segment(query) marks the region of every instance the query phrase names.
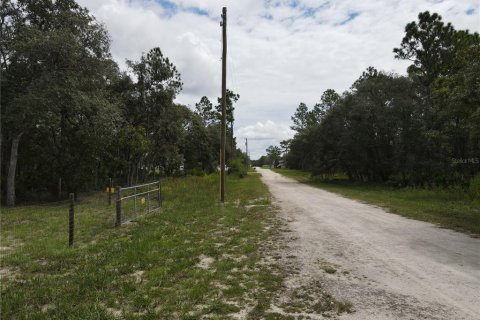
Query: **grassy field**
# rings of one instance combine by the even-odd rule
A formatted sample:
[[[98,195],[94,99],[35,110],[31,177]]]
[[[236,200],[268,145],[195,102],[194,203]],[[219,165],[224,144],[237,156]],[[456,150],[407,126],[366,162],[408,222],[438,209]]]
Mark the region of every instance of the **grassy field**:
[[[267,312],[274,295],[282,288],[283,274],[273,266],[262,262],[262,245],[277,229],[265,227],[276,223],[270,204],[268,191],[255,173],[243,179],[227,177],[227,202],[223,207],[218,204],[218,180],[216,176],[186,178],[167,180],[164,184],[164,207],[159,212],[148,214],[118,228],[114,228],[114,205],[107,207],[105,193],[80,197],[76,206],[76,245],[72,248],[68,247],[67,219],[68,205],[64,203],[8,208],[2,208],[1,275],[2,279],[1,298],[1,319],[198,319],[204,317],[215,319],[229,318],[239,314],[254,319],[280,318]]]
[[[386,208],[391,212],[410,218],[434,223],[446,228],[450,228],[460,231],[471,233],[475,235],[480,235],[480,201],[471,199],[468,194],[456,189],[447,190],[445,189],[431,189],[413,188],[395,189],[384,185],[358,184],[351,183],[345,180],[337,180],[327,181],[313,180],[308,172],[296,170],[282,169],[274,169],[274,171],[302,182],[351,198]]]

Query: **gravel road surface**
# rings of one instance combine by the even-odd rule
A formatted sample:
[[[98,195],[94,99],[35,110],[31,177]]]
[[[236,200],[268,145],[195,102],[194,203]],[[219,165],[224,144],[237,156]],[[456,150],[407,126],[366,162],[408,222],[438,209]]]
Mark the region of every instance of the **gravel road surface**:
[[[480,319],[480,239],[464,234],[440,228],[432,224],[409,219],[387,212],[383,209],[356,201],[297,182],[266,169],[258,169],[274,197],[274,202],[280,209],[280,213],[290,228],[288,254],[295,254],[300,272],[287,281],[291,283],[313,279],[320,279],[326,289],[337,298],[348,300],[354,305],[355,313],[340,315],[344,319]],[[325,272],[326,264],[336,271]]]

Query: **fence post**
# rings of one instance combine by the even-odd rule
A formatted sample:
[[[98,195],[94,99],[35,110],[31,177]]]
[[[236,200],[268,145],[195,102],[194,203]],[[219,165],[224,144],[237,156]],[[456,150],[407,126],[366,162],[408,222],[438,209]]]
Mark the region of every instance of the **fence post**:
[[[115,226],[120,226],[122,217],[120,216],[122,216],[121,197],[121,188],[122,187],[118,186],[116,188],[116,198],[117,196],[116,203],[116,217]]]
[[[159,207],[162,207],[162,200],[161,187],[161,183],[159,179],[158,184],[158,189],[157,193],[158,193],[157,195],[158,199]]]
[[[147,198],[148,208],[148,212],[152,211],[151,210],[150,195],[150,190],[147,190]],[[150,186],[146,187],[149,189],[150,189]]]
[[[69,198],[70,198],[69,217],[69,246],[73,246],[74,242],[74,193],[70,193]]]
[[[134,211],[136,215],[137,213],[137,189],[135,186],[134,191]]]
[[[112,182],[112,178],[109,178],[108,193],[108,204],[110,207],[111,203],[111,199],[112,197],[111,192],[113,187]]]

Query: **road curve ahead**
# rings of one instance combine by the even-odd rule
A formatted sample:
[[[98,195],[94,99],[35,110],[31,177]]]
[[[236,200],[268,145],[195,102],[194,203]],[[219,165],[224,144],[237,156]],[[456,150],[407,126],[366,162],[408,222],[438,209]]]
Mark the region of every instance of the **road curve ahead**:
[[[480,240],[458,232],[439,228],[432,224],[409,219],[387,212],[383,209],[356,201],[297,182],[266,169],[258,169],[264,183],[268,186],[283,217],[287,221],[293,234],[291,247],[304,274],[310,277],[321,277],[327,288],[337,297],[349,300],[354,305],[355,313],[341,316],[346,319],[480,319]],[[334,267],[338,271],[331,275],[322,271],[320,265],[326,263]]]

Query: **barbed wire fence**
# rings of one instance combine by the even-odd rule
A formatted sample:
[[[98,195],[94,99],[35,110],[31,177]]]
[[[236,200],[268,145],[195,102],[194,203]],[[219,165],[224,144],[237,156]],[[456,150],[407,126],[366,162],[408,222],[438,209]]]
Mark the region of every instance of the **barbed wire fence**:
[[[5,231],[0,240],[2,247],[18,247],[22,245],[16,238],[16,234],[43,234],[47,237],[36,239],[37,243],[45,242],[45,246],[80,246],[96,242],[100,236],[109,230],[131,221],[140,216],[159,210],[162,206],[162,185],[160,181],[127,187],[119,187],[113,188],[110,180],[106,189],[100,192],[90,192],[78,194],[69,193],[69,199],[55,202],[23,205],[15,208],[2,208],[2,231]]]

